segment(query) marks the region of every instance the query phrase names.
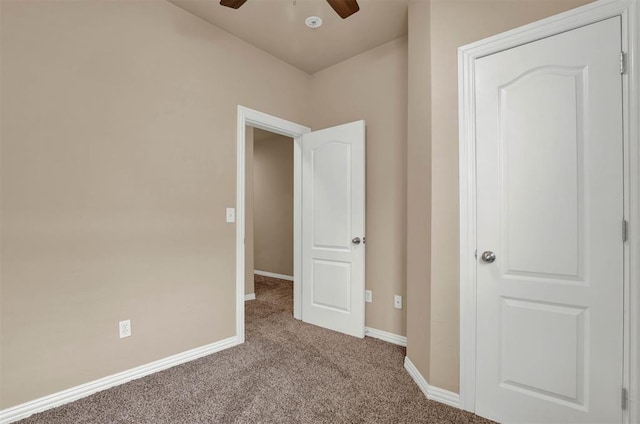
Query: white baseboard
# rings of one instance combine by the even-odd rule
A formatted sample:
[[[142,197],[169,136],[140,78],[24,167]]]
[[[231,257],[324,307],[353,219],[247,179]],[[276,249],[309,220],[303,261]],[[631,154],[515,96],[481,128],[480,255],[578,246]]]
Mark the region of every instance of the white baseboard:
[[[285,280],[290,281],[294,281],[294,277],[292,276],[281,274],[274,273],[265,271],[255,270],[254,269],[254,274],[269,277]]]
[[[214,343],[199,347],[115,374],[83,384],[46,396],[12,407],[0,411],[0,424],[7,424],[27,417],[33,414],[60,406],[88,396],[97,392],[164,370],[237,345],[237,338],[234,336]]]
[[[370,337],[379,339],[390,343],[406,347],[407,343],[407,337],[399,335],[381,330],[376,329],[368,327],[365,327],[365,335]]]
[[[459,394],[455,393],[430,385],[407,356],[406,358],[405,356],[404,367],[428,399],[446,404],[456,408],[460,408],[460,401]]]
[[[245,294],[245,296],[244,300],[246,301],[255,300],[256,298],[256,297],[255,293],[251,293],[249,294]]]

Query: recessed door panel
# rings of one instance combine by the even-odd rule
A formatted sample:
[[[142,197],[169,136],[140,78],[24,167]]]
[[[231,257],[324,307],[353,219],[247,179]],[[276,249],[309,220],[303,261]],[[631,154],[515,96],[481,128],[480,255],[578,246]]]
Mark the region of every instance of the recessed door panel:
[[[324,307],[343,312],[350,313],[350,291],[351,269],[350,263],[333,261],[318,260],[314,260],[313,265],[312,295],[313,299],[312,302],[314,306]]]
[[[583,250],[583,158],[583,119],[585,104],[583,74],[587,68],[547,66],[527,72],[500,89],[499,118],[500,131],[504,219],[503,224],[504,262],[507,273],[576,280],[582,278]]]
[[[309,175],[312,179],[313,201],[313,208],[315,212],[313,216],[313,242],[314,248],[321,248],[350,250],[351,220],[351,145],[335,141],[330,141],[312,150],[312,168]]]
[[[500,366],[502,386],[560,404],[583,407],[585,399],[585,334],[589,332],[587,316],[588,312],[585,308],[524,300],[503,298],[501,305]]]

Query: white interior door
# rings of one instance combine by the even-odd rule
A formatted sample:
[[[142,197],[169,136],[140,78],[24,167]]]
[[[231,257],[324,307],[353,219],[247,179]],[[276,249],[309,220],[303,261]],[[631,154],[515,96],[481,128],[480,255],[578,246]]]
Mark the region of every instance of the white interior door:
[[[623,195],[622,77],[620,73],[621,21],[616,17],[476,60],[477,212],[477,320],[476,413],[500,422],[620,423],[623,353],[623,241],[622,237]]]
[[[363,120],[305,134],[302,141],[302,321],[358,337],[364,337],[365,191],[365,124]]]

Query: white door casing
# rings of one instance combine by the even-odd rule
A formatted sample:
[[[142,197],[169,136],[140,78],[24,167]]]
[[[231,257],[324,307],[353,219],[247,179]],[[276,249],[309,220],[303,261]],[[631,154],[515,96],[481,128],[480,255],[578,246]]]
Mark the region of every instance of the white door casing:
[[[309,288],[303,288],[303,235],[303,151],[303,147],[308,140],[304,136],[311,131],[309,128],[277,117],[238,105],[237,134],[237,175],[236,206],[236,336],[239,344],[244,342],[244,293],[245,289],[244,272],[245,204],[245,159],[246,127],[250,126],[294,138],[294,318],[303,319],[303,290],[309,293]],[[322,320],[313,321],[314,315],[308,321],[318,325],[344,332],[360,337],[364,336],[364,120],[349,124],[316,132],[317,134],[334,135],[335,140],[349,144],[352,160],[351,190],[355,195],[351,202],[353,214],[352,228],[361,234],[362,243],[349,258],[353,272],[349,284],[353,283],[349,294],[350,312],[339,315],[346,320],[342,325],[347,330],[324,324]],[[338,163],[341,158],[337,155]],[[361,289],[356,288],[361,284]]]
[[[305,134],[302,141],[302,319],[306,322],[358,337],[364,337],[365,205],[365,121],[359,121]]]
[[[625,256],[624,291],[624,345],[623,386],[620,391],[620,404],[627,404],[623,411],[623,423],[640,423],[640,199],[640,4],[635,0],[598,0],[591,3],[497,35],[458,48],[459,91],[459,165],[460,241],[460,406],[467,411],[476,412],[476,369],[483,365],[476,362],[476,343],[477,337],[476,306],[477,290],[476,269],[479,262],[475,259],[477,234],[476,215],[476,187],[475,68],[476,61],[483,57],[613,17],[619,17],[622,22],[622,79],[624,146],[625,158],[624,180],[625,196],[624,217],[628,224],[627,241],[624,245]]]
[[[246,136],[245,129],[249,126],[293,138],[294,142],[294,280],[293,292],[294,304],[294,315],[295,319],[301,319],[301,237],[301,182],[302,174],[301,167],[302,135],[311,132],[310,128],[258,111],[239,105],[237,109],[237,171],[236,194],[236,336],[238,343],[243,343],[245,339],[244,329],[245,285],[245,186],[246,166],[245,162]]]
[[[477,199],[477,263],[476,413],[501,422],[622,422],[621,394],[623,367],[623,329],[624,253],[620,227],[624,214],[623,177],[622,79],[619,66],[621,19],[616,17],[479,59],[475,62]],[[483,251],[493,251],[497,258],[492,264],[481,261]]]

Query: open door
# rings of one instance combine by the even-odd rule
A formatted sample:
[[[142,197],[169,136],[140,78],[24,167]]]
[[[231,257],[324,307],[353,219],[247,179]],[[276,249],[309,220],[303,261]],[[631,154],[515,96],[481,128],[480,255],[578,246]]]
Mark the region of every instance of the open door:
[[[305,134],[302,143],[302,321],[361,338],[364,334],[365,218],[365,124],[363,120]]]

